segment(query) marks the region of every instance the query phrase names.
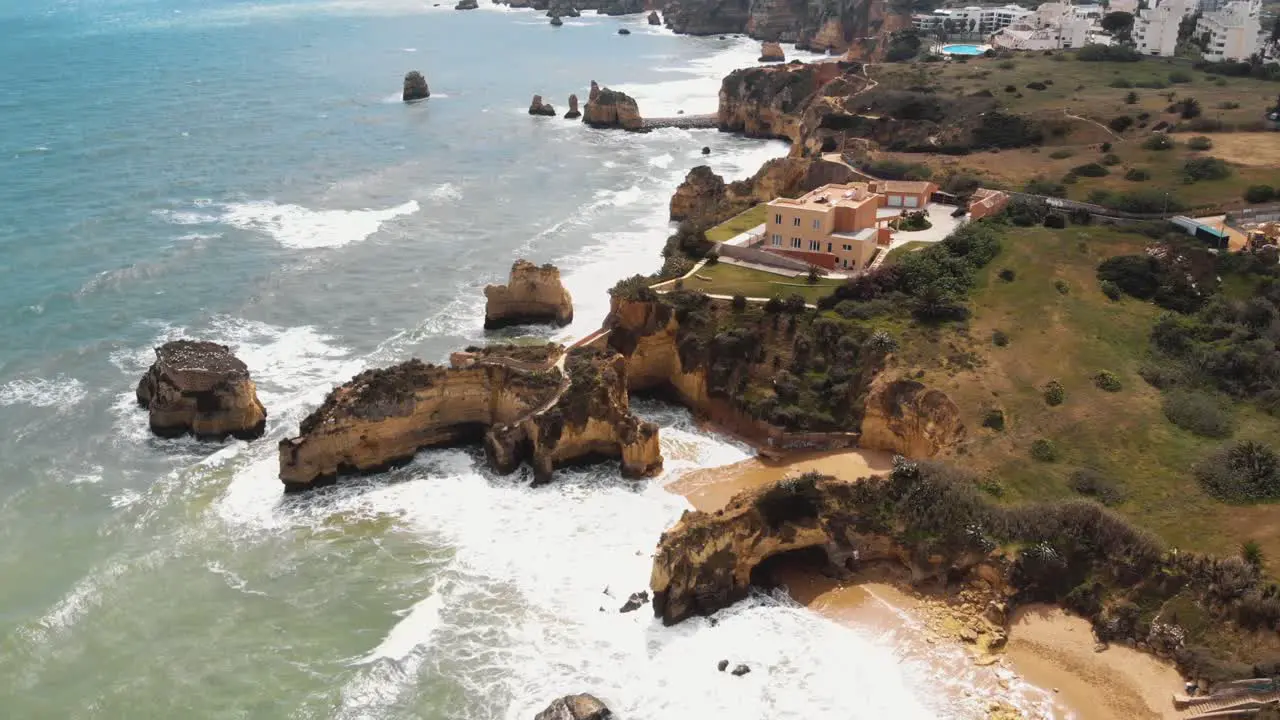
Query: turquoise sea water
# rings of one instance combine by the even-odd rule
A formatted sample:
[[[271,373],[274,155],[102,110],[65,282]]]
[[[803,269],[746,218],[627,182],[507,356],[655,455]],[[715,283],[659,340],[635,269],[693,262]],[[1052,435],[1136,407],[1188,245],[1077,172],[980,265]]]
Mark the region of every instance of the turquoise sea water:
[[[690,166],[705,162],[729,178],[743,177],[786,147],[704,131],[665,130],[644,135],[597,132],[558,118],[530,118],[524,111],[536,92],[563,110],[570,91],[584,97],[590,79],[630,91],[649,115],[713,111],[720,76],[759,54],[753,42],[677,37],[632,18],[583,17],[555,30],[533,11],[458,11],[405,0],[311,0],[243,3],[178,0],[13,0],[0,4],[0,326],[0,716],[8,718],[526,718],[566,692],[595,691],[625,718],[977,717],[986,700],[937,691],[936,669],[899,656],[890,637],[835,625],[773,598],[759,598],[707,620],[665,630],[647,612],[615,613],[627,593],[645,588],[656,538],[688,506],[662,486],[685,469],[741,460],[745,451],[697,429],[681,411],[650,403],[640,410],[662,424],[668,474],[652,483],[625,483],[609,465],[572,472],[536,491],[525,474],[496,478],[467,449],[424,453],[409,467],[306,496],[281,497],[274,447],[333,386],[362,369],[416,356],[438,362],[459,346],[484,340],[482,286],[501,278],[516,256],[559,264],[576,299],[577,321],[556,336],[573,337],[599,326],[613,281],[658,267],[669,194]],[[154,440],[131,395],[155,344],[179,336],[229,342],[251,367],[269,413],[267,436],[254,444]],[[401,78],[411,68],[427,74],[434,97],[411,107],[397,101]],[[730,684],[714,669],[721,656],[751,662],[757,671]],[[974,670],[959,661],[942,686],[963,687]]]

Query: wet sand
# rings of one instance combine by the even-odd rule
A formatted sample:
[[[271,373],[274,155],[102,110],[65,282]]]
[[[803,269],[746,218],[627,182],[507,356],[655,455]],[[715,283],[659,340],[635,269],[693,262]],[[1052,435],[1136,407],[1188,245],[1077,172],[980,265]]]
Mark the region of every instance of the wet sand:
[[[833,620],[892,635],[904,658],[926,658],[940,676],[958,677],[978,695],[1009,702],[1010,707],[985,706],[975,717],[1074,718],[1080,720],[1159,720],[1176,717],[1170,697],[1182,687],[1182,679],[1171,665],[1132,649],[1113,646],[1099,653],[1088,621],[1051,606],[1027,606],[1016,612],[1009,626],[1009,640],[1003,655],[982,656],[939,626],[937,605],[899,590],[908,581],[903,569],[880,565],[861,572],[854,581],[841,582],[804,567],[786,568],[778,578],[794,600]],[[673,482],[667,489],[685,495],[697,510],[713,511],[724,506],[735,494],[812,470],[850,481],[891,470],[891,454],[856,450],[795,455],[778,462],[756,457],[733,464],[691,472]],[[958,665],[955,657],[971,652],[976,656]],[[968,698],[971,690],[957,690]],[[953,652],[938,652],[944,645]]]

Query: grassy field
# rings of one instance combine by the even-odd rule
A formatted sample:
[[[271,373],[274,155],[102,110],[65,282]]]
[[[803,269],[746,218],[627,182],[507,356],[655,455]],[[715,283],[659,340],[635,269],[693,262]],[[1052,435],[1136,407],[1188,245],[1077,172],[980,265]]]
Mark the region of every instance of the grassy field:
[[[831,293],[831,289],[844,281],[820,278],[816,284],[808,284],[806,276],[790,277],[721,262],[714,265],[706,265],[694,275],[684,281],[684,288],[711,294],[731,295],[740,294],[746,297],[767,298],[777,296],[784,298],[792,294],[800,294],[809,303],[815,303],[817,299]],[[699,276],[711,279],[703,281]]]
[[[1008,501],[1071,497],[1069,478],[1076,469],[1089,468],[1122,485],[1128,498],[1116,507],[1176,547],[1232,554],[1243,540],[1257,539],[1272,562],[1280,562],[1280,505],[1229,506],[1206,496],[1192,477],[1190,467],[1225,441],[1207,440],[1171,425],[1162,414],[1160,393],[1137,375],[1148,353],[1150,328],[1160,311],[1154,305],[1130,299],[1112,303],[1098,289],[1094,268],[1105,257],[1142,251],[1148,241],[1144,237],[1107,228],[1075,227],[1064,230],[1033,229],[1012,231],[1001,254],[983,270],[972,299],[973,317],[965,329],[914,335],[899,354],[897,372],[925,371],[922,381],[945,390],[961,408],[970,437],[953,461],[985,475],[987,485]],[[1241,406],[1236,438],[1274,441],[1280,434],[1280,420]],[[1056,462],[1037,461],[1029,454],[1033,441],[1043,438],[1055,443],[1061,456]],[[1052,379],[1066,387],[1066,402],[1054,408],[1044,403],[1042,387]],[[1103,369],[1116,374],[1124,386],[1120,392],[1104,392],[1092,380]],[[1003,432],[985,428],[982,423],[990,408],[1002,408],[1007,422]],[[1008,334],[1008,346],[998,347],[991,340],[996,329]],[[997,276],[1005,268],[1015,271],[1015,279],[1008,283]],[[1065,282],[1065,294],[1054,282]]]
[[[1191,61],[1180,58],[1146,58],[1137,62],[1086,62],[1076,60],[1073,52],[1058,52],[1053,55],[1023,54],[1008,60],[978,57],[963,62],[882,64],[875,67],[871,75],[888,88],[933,87],[940,93],[966,95],[988,90],[1008,110],[1021,113],[1068,110],[1074,114],[1106,122],[1119,115],[1151,114],[1153,122],[1171,118],[1163,112],[1170,102],[1165,95],[1173,91],[1175,99],[1192,95],[1202,104],[1204,116],[1235,125],[1259,122],[1266,106],[1273,101],[1279,89],[1276,84],[1250,78],[1224,78],[1193,70]],[[1035,90],[1025,87],[1034,81],[1046,84],[1046,90]],[[1139,101],[1129,105],[1124,100],[1130,91],[1136,93]],[[1240,103],[1240,108],[1227,109],[1219,106],[1229,102]],[[1190,76],[1190,82],[1172,82],[1172,78]],[[1143,85],[1164,85],[1161,89],[1136,87]],[[1006,86],[1014,86],[1015,92],[1006,92]],[[1127,83],[1134,87],[1111,87]]]
[[[723,242],[732,238],[739,234],[765,222],[767,206],[761,203],[707,231],[706,235],[707,239],[713,242]]]

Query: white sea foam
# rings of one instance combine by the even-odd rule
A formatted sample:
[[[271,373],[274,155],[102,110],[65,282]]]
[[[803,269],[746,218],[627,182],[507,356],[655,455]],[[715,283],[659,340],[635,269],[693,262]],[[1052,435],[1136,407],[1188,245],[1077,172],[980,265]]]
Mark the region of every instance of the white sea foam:
[[[417,212],[419,208],[417,201],[411,200],[396,206],[383,209],[341,210],[315,210],[292,204],[280,204],[270,201],[260,201],[230,204],[219,220],[237,228],[265,233],[287,248],[298,249],[334,248],[365,240],[378,231],[384,223],[395,218]]]
[[[79,380],[59,375],[52,379],[38,378],[20,378],[12,380],[0,386],[0,406],[26,405],[34,407],[52,407],[65,408],[78,404],[88,396],[84,384]]]
[[[402,619],[393,626],[381,643],[368,654],[355,663],[360,664],[368,664],[380,659],[403,661],[409,658],[411,654],[424,650],[428,644],[432,635],[441,623],[441,611],[445,598],[438,587],[434,593],[416,603],[404,613]]]
[[[455,202],[462,199],[462,190],[455,184],[448,181],[433,188],[427,192],[426,197],[432,201],[443,202]]]
[[[218,217],[210,214],[192,211],[188,211],[161,209],[153,211],[153,214],[172,224],[185,226],[192,225],[210,224],[219,221]]]
[[[649,159],[648,162],[652,166],[664,169],[669,168],[675,158],[669,153],[665,153],[663,154]]]

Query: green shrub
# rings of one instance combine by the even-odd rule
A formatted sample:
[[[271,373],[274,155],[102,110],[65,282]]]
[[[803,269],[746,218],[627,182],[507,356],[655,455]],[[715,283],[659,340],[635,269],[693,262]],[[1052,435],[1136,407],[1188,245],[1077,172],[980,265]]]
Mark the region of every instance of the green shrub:
[[[743,295],[739,294],[736,294],[732,296],[731,305],[732,309],[736,312],[742,312],[746,309],[747,301]]]
[[[1004,347],[1008,345],[1009,341],[1009,336],[1003,331],[999,329],[995,329],[992,333],[992,343],[998,347]]]
[[[1190,120],[1199,117],[1203,111],[1199,103],[1194,97],[1188,97],[1182,99],[1170,106],[1169,112],[1177,112],[1182,119]]]
[[[1220,448],[1195,466],[1194,474],[1206,492],[1221,500],[1235,502],[1248,502],[1274,499],[1280,496],[1280,459],[1271,448],[1261,443],[1252,441],[1241,441]]]
[[[1011,70],[1016,68],[1016,63],[1012,60],[1004,60],[997,64],[998,68],[1007,70]]]
[[[1123,387],[1119,378],[1113,373],[1104,369],[1094,376],[1094,385],[1107,392],[1117,392],[1121,391]]]
[[[1175,145],[1174,141],[1167,135],[1162,133],[1157,133],[1148,137],[1142,144],[1143,149],[1157,151],[1171,150]]]
[[[1224,161],[1218,158],[1210,157],[1194,157],[1185,161],[1181,172],[1185,182],[1191,182],[1220,180],[1229,177],[1232,173],[1231,167]]]
[[[1060,279],[1055,279],[1054,286],[1057,292],[1063,295],[1069,294],[1070,288],[1068,284],[1064,280]]]
[[[764,308],[765,312],[773,314],[782,312],[784,306],[782,299],[774,295],[765,303]]]
[[[1074,167],[1072,171],[1074,174],[1086,177],[1103,177],[1109,175],[1109,170],[1104,166],[1098,163],[1089,163]]]
[[[1011,282],[1015,280],[1016,274],[1014,270],[1009,268],[1004,268],[999,271],[998,276],[1003,282]]]
[[[982,424],[985,427],[998,431],[1004,431],[1006,420],[1003,410],[999,408],[990,408],[985,412]]]
[[[1118,133],[1122,133],[1131,127],[1134,123],[1134,119],[1132,117],[1125,115],[1118,116],[1109,121],[1108,126],[1110,129]]]
[[[1118,165],[1122,162],[1120,157],[1113,153],[1106,153],[1100,160],[1101,164],[1107,166],[1113,166]]]
[[[816,486],[817,481],[821,476],[816,473],[807,473],[796,478],[785,479],[779,482],[756,499],[756,505],[770,526],[776,528],[788,523],[803,522],[817,517],[821,501],[821,493]]]
[[[1004,89],[1005,93],[1017,93],[1017,87],[1013,85],[1006,85]]]
[[[1097,470],[1089,468],[1082,468],[1073,472],[1069,478],[1068,483],[1069,487],[1078,494],[1097,499],[1105,505],[1110,506],[1120,504],[1125,498],[1127,494],[1122,484],[1107,477]]]
[[[1137,103],[1139,99],[1138,93],[1130,91],[1125,97],[1124,102],[1131,105]]]
[[[1066,197],[1066,188],[1060,183],[1055,183],[1043,177],[1035,177],[1025,184],[1023,189],[1025,193],[1053,197]],[[1033,224],[1038,224],[1040,220],[1036,220]]]
[[[1175,212],[1185,209],[1185,204],[1167,192],[1153,188],[1141,190],[1136,190],[1119,193],[1109,194],[1102,198],[1100,203],[1110,208],[1123,211],[1138,213],[1158,213]]]
[[[1199,151],[1207,151],[1213,147],[1213,143],[1210,138],[1203,136],[1197,136],[1190,138],[1187,142],[1187,147],[1192,150]]]
[[[1109,83],[1109,87],[1119,89],[1128,89],[1132,87],[1132,83],[1126,79],[1122,78],[1116,78]]]
[[[1174,389],[1165,395],[1162,405],[1163,411],[1167,419],[1176,426],[1203,437],[1216,438],[1227,438],[1233,434],[1235,424],[1229,407],[1214,397],[1205,393],[1192,390]]]
[[[1192,75],[1184,70],[1176,70],[1168,74],[1169,83],[1182,84],[1191,82],[1193,79]]]
[[[1275,199],[1280,195],[1275,188],[1268,185],[1254,185],[1248,187],[1244,194],[1244,199],[1250,203],[1266,203]]]
[[[1042,91],[1048,89],[1044,82],[1034,81],[1027,84],[1026,88],[1031,90]]]
[[[1036,460],[1043,462],[1056,462],[1059,458],[1059,452],[1055,444],[1050,440],[1043,438],[1039,438],[1032,443],[1030,451],[1031,456]]]
[[[1120,45],[1113,45],[1089,44],[1080,48],[1076,54],[1076,60],[1090,62],[1138,62],[1143,56],[1131,47]]]
[[[1058,380],[1050,380],[1044,387],[1042,392],[1045,403],[1050,406],[1060,406],[1065,400],[1065,388]]]
[[[1124,180],[1135,182],[1141,182],[1150,180],[1151,176],[1150,171],[1144,168],[1130,168],[1124,175]]]
[[[1056,150],[1050,153],[1049,157],[1053,159],[1063,159],[1071,157],[1075,154],[1072,150],[1063,148]]]
[[[1158,389],[1165,390],[1175,387],[1183,381],[1183,375],[1179,370],[1164,365],[1148,364],[1140,367],[1138,373],[1148,384]]]
[[[1123,294],[1120,288],[1115,282],[1109,280],[1105,280],[1100,282],[1100,288],[1104,295],[1113,301],[1118,301],[1122,298]]]

